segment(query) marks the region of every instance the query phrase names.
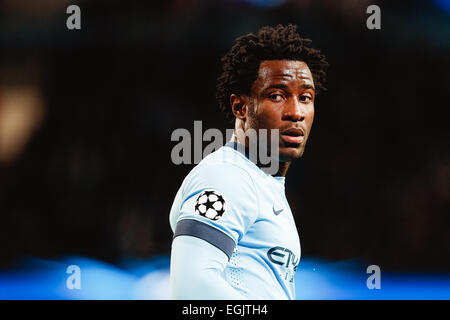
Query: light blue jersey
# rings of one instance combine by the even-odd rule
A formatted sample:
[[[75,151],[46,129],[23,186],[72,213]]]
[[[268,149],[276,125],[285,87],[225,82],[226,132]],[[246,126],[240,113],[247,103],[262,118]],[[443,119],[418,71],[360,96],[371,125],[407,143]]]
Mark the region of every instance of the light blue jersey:
[[[227,283],[244,297],[250,299],[295,299],[294,274],[299,263],[301,251],[299,238],[294,219],[285,195],[284,177],[274,177],[267,174],[248,159],[245,155],[238,151],[236,143],[229,143],[203,159],[186,177],[175,198],[170,214],[170,224],[175,236],[190,236],[202,239],[224,252],[229,258],[222,276]]]

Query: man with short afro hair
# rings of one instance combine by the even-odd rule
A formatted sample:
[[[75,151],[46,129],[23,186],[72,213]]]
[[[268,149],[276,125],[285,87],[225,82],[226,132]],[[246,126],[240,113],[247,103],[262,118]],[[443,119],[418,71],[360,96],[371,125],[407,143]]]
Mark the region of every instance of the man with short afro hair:
[[[172,246],[170,272],[170,294],[173,299],[295,299],[295,273],[301,256],[300,241],[295,221],[285,194],[285,178],[290,164],[302,156],[313,124],[315,98],[318,92],[324,90],[327,63],[324,55],[318,50],[311,47],[311,40],[300,37],[294,25],[263,27],[256,35],[251,33],[238,38],[229,52],[222,58],[223,72],[218,79],[217,98],[221,109],[229,119],[234,119],[234,134],[227,144],[204,158],[186,177],[176,195],[170,213],[170,224],[174,234]],[[249,157],[248,152],[254,143],[251,132],[256,132],[256,146],[269,144],[277,149],[270,159],[276,164],[274,172],[267,173],[258,158]]]

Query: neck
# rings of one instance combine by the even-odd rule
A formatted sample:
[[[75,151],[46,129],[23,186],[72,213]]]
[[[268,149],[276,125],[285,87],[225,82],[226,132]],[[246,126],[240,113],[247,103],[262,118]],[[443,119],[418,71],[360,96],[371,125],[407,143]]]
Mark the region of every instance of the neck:
[[[279,169],[276,175],[274,176],[281,176],[285,177],[287,173],[289,167],[291,163],[292,162],[279,162]]]
[[[279,176],[286,177],[287,172],[289,167],[291,163],[290,161],[286,162],[279,162],[279,167],[277,173],[272,176]],[[231,142],[235,142],[240,144],[246,147],[247,149],[248,145],[248,144],[246,140],[242,141],[234,134],[233,134],[230,140]],[[256,164],[258,167],[262,167],[257,163]]]

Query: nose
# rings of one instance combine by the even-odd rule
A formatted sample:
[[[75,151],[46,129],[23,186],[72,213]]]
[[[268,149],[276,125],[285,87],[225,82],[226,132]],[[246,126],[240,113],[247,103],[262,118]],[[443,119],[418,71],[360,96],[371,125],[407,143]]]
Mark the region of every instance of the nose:
[[[285,120],[295,122],[304,121],[305,117],[305,111],[302,105],[298,99],[297,97],[293,97],[285,106],[285,108],[283,112],[282,120]]]

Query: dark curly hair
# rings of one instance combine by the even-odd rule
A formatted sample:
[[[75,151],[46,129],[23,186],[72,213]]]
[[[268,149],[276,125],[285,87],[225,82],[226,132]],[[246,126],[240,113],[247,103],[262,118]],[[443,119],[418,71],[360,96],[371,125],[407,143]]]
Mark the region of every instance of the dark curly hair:
[[[324,86],[326,75],[325,71],[328,66],[325,56],[318,50],[310,47],[312,40],[305,38],[301,38],[297,31],[295,25],[290,24],[286,26],[278,25],[275,27],[266,26],[260,29],[257,35],[251,33],[237,38],[231,50],[221,59],[223,66],[223,71],[218,80],[216,95],[220,108],[229,120],[235,119],[230,107],[230,98],[231,94],[250,94],[251,87],[257,76],[260,63],[265,60],[297,60],[305,62],[311,70],[317,95],[320,91],[326,90]]]

